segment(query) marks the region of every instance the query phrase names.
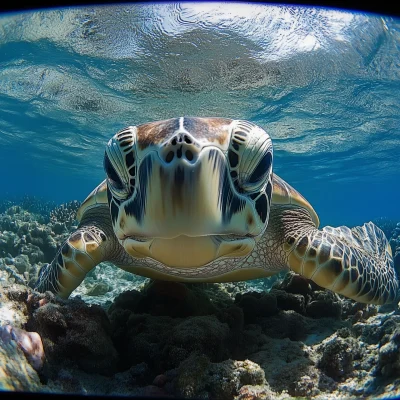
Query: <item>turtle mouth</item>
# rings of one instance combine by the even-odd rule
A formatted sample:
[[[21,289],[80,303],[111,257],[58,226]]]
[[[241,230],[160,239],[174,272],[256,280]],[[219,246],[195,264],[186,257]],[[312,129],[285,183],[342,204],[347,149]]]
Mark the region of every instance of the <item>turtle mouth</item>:
[[[180,235],[177,235],[173,237],[154,237],[122,234],[118,239],[122,245],[127,240],[131,240],[139,242],[146,242],[151,241],[156,239],[165,240],[170,240],[174,239],[178,237],[185,237],[194,239],[199,238],[208,237],[213,238],[217,241],[232,241],[241,240],[247,238],[256,238],[258,235],[250,233],[244,234],[220,234],[198,235],[188,235],[184,234]]]
[[[181,235],[173,238],[153,238],[133,236],[127,236],[120,241],[127,253],[136,258],[144,258],[148,257],[160,262],[168,267],[181,268],[197,268],[208,264],[222,257],[242,257],[250,253],[253,249],[256,242],[253,237],[234,235],[221,235],[199,236],[193,237],[185,235]]]

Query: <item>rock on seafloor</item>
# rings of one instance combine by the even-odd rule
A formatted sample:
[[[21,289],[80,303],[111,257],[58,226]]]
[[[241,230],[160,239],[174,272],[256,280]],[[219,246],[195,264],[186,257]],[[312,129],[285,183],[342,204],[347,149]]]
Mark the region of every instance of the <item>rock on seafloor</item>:
[[[105,263],[93,270],[70,299],[62,300],[49,293],[41,294],[34,292],[29,286],[35,279],[40,265],[51,260],[56,249],[73,225],[70,213],[65,207],[46,224],[20,208],[0,215],[0,386],[2,390],[64,393],[217,399],[286,399],[302,397],[319,399],[380,398],[394,398],[400,395],[400,314],[396,305],[381,307],[360,304],[321,289],[310,281],[292,273],[258,281],[221,284],[188,284],[154,281],[136,277]]]
[[[37,333],[42,340],[45,356],[44,365],[36,371],[15,340],[6,340],[1,347],[0,371],[2,388],[8,390],[22,390],[66,393],[184,397],[190,398],[241,399],[311,397],[315,398],[390,397],[399,393],[400,314],[396,311],[380,314],[376,307],[361,305],[318,290],[310,292],[308,301],[299,300],[299,304],[321,301],[322,292],[326,294],[327,304],[337,301],[341,310],[340,317],[307,316],[307,307],[295,308],[304,312],[287,309],[287,302],[280,308],[273,290],[269,293],[251,291],[232,298],[223,285],[191,285],[151,282],[140,291],[134,290],[123,293],[108,307],[90,305],[79,299],[61,300],[49,293],[39,294],[24,286],[13,283],[3,285],[0,290],[3,305],[14,312],[7,322],[14,329]],[[364,314],[354,320],[354,315],[360,311]]]

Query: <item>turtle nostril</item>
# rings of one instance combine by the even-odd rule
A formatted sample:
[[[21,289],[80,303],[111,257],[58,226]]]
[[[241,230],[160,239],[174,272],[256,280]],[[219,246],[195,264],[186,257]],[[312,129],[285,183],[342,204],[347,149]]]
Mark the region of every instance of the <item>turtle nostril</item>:
[[[184,141],[188,144],[192,144],[192,140],[186,135],[184,135]]]
[[[174,156],[174,153],[175,152],[171,151],[167,154],[166,158],[166,162],[169,163],[173,160]]]
[[[194,157],[192,152],[189,150],[188,149],[185,153],[185,155],[188,161],[192,161]]]
[[[164,159],[167,164],[177,161],[175,159],[183,159],[190,163],[190,164],[194,164],[197,160],[202,147],[200,143],[196,141],[196,139],[189,134],[184,132],[178,132],[166,142],[164,143],[160,152],[160,156]]]

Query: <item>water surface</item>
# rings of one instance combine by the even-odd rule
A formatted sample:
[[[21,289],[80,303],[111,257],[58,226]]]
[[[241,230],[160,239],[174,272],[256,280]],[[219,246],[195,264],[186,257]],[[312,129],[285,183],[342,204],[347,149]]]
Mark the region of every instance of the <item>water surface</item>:
[[[37,195],[58,202],[84,198],[104,177],[102,162],[105,144],[114,133],[126,126],[178,116],[218,116],[251,120],[270,132],[275,146],[274,171],[299,190],[314,206],[324,225],[359,224],[379,216],[385,216],[400,220],[398,204],[400,101],[400,21],[395,18],[322,8],[284,7],[255,4],[182,3],[142,4],[40,10],[14,14],[3,14],[0,19],[0,155],[2,169],[2,196]]]

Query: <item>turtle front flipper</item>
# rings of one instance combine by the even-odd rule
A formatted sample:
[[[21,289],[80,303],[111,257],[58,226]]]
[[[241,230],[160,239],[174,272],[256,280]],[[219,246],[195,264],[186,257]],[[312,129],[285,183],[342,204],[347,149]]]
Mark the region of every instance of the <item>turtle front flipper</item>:
[[[371,222],[351,229],[345,226],[334,228],[328,226],[320,230],[316,228],[306,210],[299,208],[293,208],[282,215],[285,227],[285,238],[284,249],[287,255],[287,264],[293,271],[306,277],[323,287],[363,303],[382,304],[392,302],[396,299],[399,283],[395,270],[390,246],[382,230]]]
[[[53,260],[50,264],[45,264],[41,269],[34,289],[40,292],[50,291],[63,298],[68,298],[72,291],[76,289],[83,280],[88,272],[101,262],[110,259],[118,250],[119,246],[113,233],[110,221],[109,223],[108,209],[104,207],[104,213],[101,213],[99,209],[95,210],[96,215],[91,216],[90,211],[81,222],[77,230],[71,234],[61,247]]]

